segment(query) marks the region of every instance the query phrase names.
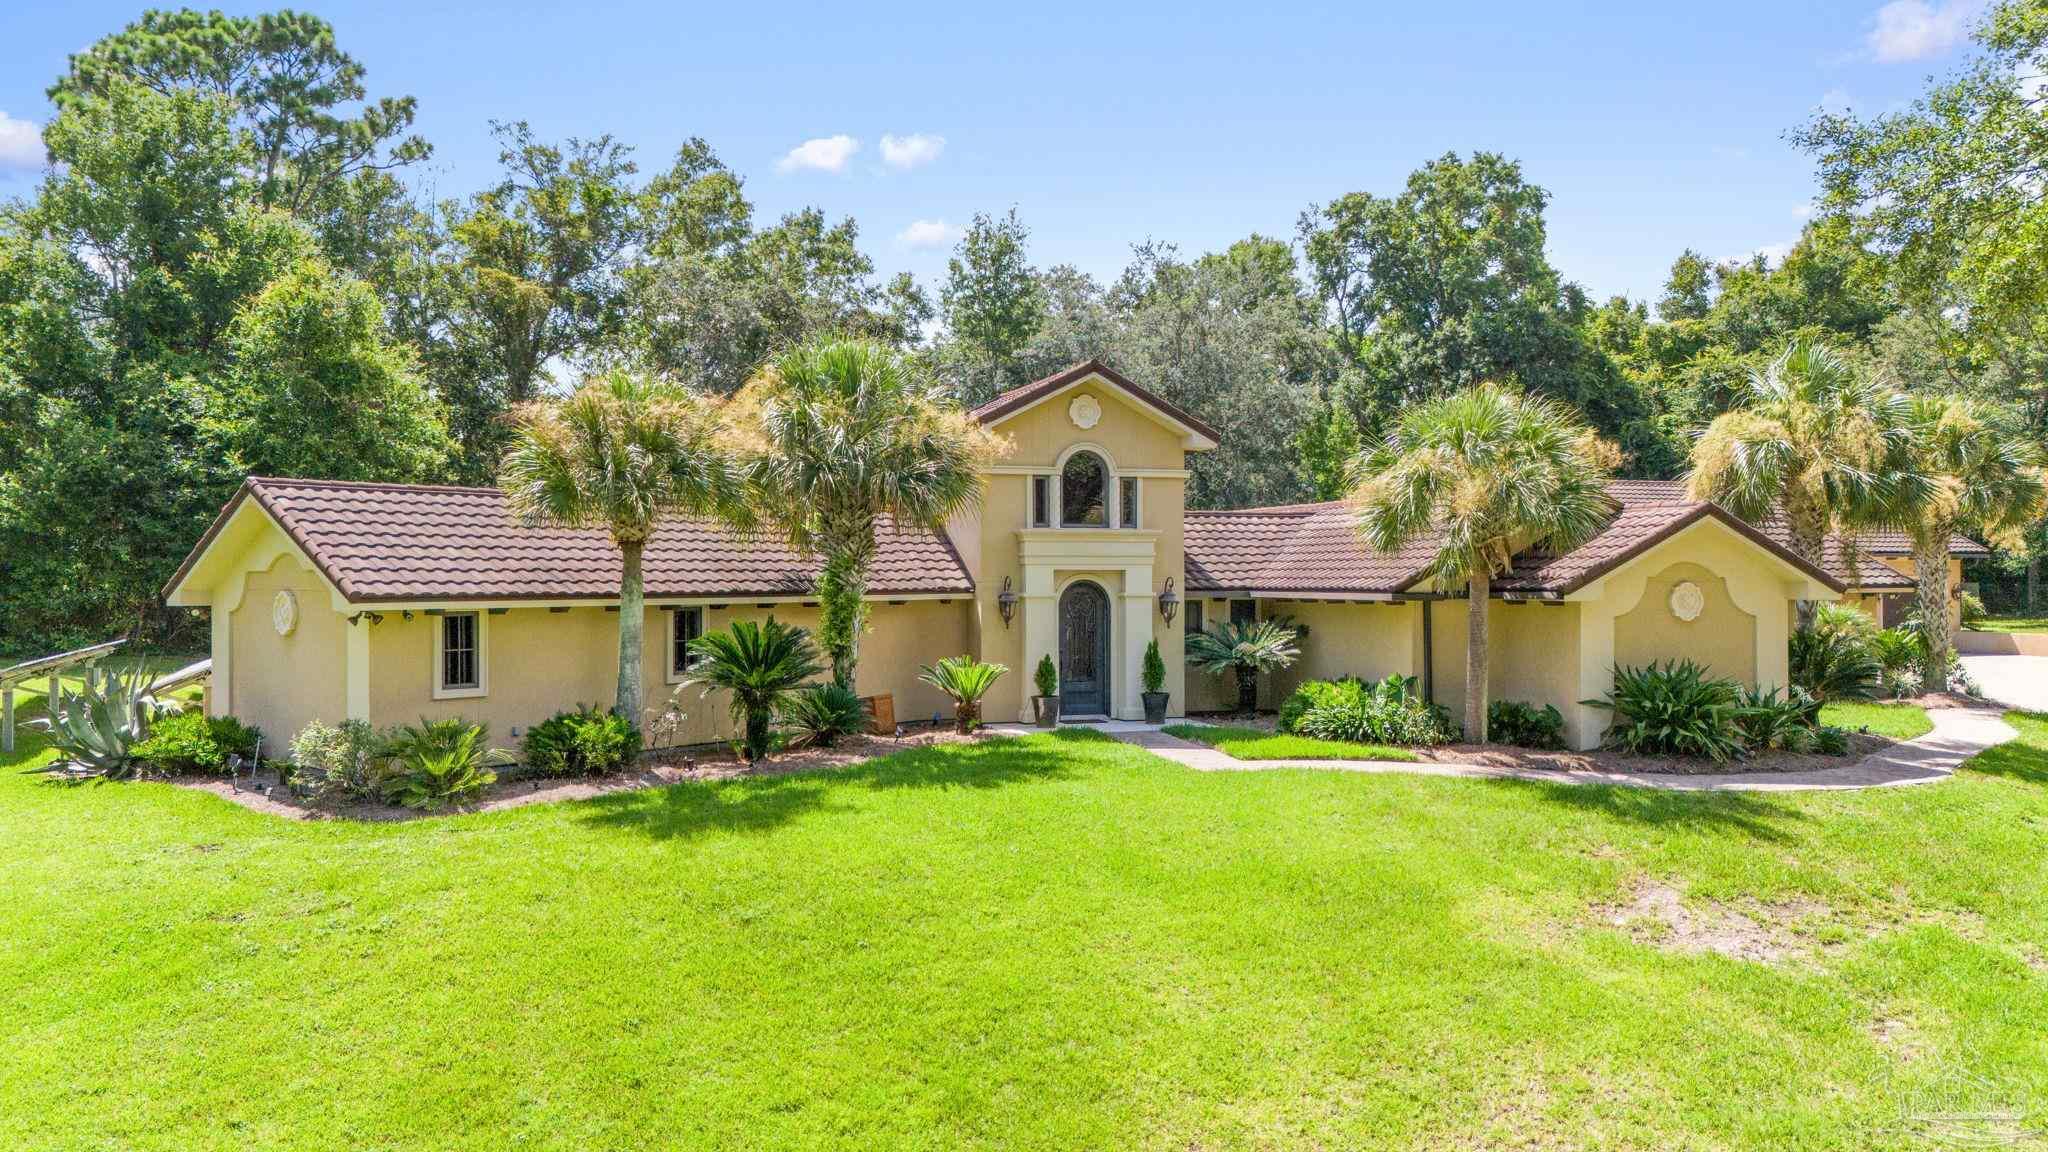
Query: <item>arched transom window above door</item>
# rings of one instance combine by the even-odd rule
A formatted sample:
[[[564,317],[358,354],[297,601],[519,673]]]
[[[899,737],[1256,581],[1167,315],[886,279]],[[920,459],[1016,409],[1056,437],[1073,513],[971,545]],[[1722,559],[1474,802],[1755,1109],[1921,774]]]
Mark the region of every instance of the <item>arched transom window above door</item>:
[[[1093,446],[1076,446],[1065,452],[1051,473],[1030,476],[1030,525],[1036,527],[1097,528],[1139,528],[1142,524],[1140,477],[1119,475],[1109,455]]]

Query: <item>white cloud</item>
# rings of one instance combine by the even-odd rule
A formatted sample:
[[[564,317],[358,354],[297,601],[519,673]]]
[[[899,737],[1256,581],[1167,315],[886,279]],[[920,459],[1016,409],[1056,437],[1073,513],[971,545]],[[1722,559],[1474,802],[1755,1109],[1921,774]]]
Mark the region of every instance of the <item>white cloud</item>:
[[[1839,115],[1847,115],[1852,111],[1853,101],[1847,90],[1837,87],[1825,91],[1819,101],[1819,107],[1826,112]]]
[[[833,136],[809,139],[793,149],[777,163],[778,171],[787,172],[806,170],[841,172],[860,147],[859,141],[850,135],[840,134]]]
[[[13,118],[0,110],[0,171],[32,171],[41,169],[45,165],[46,153],[40,134],[40,126],[33,122]]]
[[[1924,59],[1947,51],[1967,37],[1971,21],[1981,12],[1982,0],[1892,0],[1877,11],[1873,27],[1868,36],[1868,45],[1879,62],[1897,62]]]
[[[915,133],[907,136],[883,135],[880,142],[880,148],[883,161],[890,167],[906,170],[928,164],[936,160],[944,149],[946,141],[942,136],[920,133]]]
[[[941,219],[921,219],[913,222],[896,236],[897,241],[906,247],[918,250],[930,250],[948,247],[960,237],[962,231]]]
[[[1788,242],[1781,242],[1762,245],[1748,252],[1723,258],[1716,263],[1746,265],[1760,256],[1771,266],[1780,266],[1788,254],[1792,245]]]

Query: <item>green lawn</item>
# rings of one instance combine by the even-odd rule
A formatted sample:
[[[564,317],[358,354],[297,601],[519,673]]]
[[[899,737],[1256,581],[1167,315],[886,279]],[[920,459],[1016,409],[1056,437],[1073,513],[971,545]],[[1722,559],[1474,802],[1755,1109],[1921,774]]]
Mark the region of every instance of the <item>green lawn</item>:
[[[1240,760],[1277,760],[1332,759],[1413,761],[1418,758],[1412,750],[1403,747],[1324,740],[1248,727],[1207,725],[1183,723],[1166,726],[1164,730],[1167,734],[1215,747]]]
[[[1968,626],[1971,630],[2005,632],[2033,632],[2048,631],[2048,617],[1998,617],[1982,619]]]
[[[1858,732],[1866,727],[1874,734],[1900,740],[1914,739],[1931,731],[1933,726],[1924,709],[1911,704],[1876,702],[1834,702],[1823,706],[1820,713],[1820,722]]]
[[[1711,794],[1309,771],[1196,773],[1084,731],[919,751],[843,773],[735,781],[403,824],[286,823],[168,784],[64,786],[23,774],[34,753],[0,769],[0,1147],[25,1149],[1258,1148],[1524,1147],[1849,1149],[1926,1147],[1901,1109],[1967,1077],[2038,1113],[2048,1081],[2048,718],[2020,719],[2028,740],[1939,785],[1853,793]],[[1611,910],[1644,882],[1680,888],[1694,914],[1730,906],[1799,934],[1797,952],[1772,964],[1674,951],[1654,933],[1615,927]]]

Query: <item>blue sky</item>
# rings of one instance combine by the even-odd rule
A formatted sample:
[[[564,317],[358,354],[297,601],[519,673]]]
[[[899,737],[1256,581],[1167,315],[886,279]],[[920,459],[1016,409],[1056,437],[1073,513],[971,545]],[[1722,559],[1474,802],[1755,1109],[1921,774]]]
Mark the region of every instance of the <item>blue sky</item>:
[[[1964,57],[1962,35],[1982,0],[1726,1],[1678,6],[1510,2],[1367,5],[1027,4],[984,13],[969,5],[798,4],[459,5],[310,2],[369,71],[372,94],[414,94],[436,155],[420,177],[439,195],[462,194],[492,179],[495,161],[487,120],[527,118],[543,136],[611,134],[635,146],[644,171],[664,164],[681,139],[702,135],[738,173],[765,215],[811,205],[855,218],[881,272],[909,269],[935,287],[954,234],[977,211],[1020,210],[1039,266],[1067,261],[1106,279],[1124,265],[1131,243],[1150,237],[1198,254],[1256,231],[1289,238],[1302,208],[1357,189],[1390,195],[1415,166],[1448,150],[1507,152],[1549,193],[1552,261],[1595,294],[1653,297],[1672,258],[1687,245],[1720,259],[1790,242],[1813,189],[1812,166],[1782,136],[1824,101],[1876,112],[1896,106]],[[0,196],[32,186],[33,125],[50,114],[44,91],[69,54],[136,17],[142,6],[75,2],[15,7],[0,24]]]

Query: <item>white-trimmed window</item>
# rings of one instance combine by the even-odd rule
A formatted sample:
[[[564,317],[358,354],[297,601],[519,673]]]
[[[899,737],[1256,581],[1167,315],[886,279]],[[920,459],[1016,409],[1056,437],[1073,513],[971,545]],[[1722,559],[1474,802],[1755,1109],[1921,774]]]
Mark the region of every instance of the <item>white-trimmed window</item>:
[[[1110,527],[1111,473],[1106,461],[1094,452],[1085,449],[1071,453],[1063,463],[1059,478],[1060,525],[1065,526],[1088,527]]]
[[[1118,526],[1127,529],[1135,529],[1141,527],[1141,518],[1139,478],[1121,475],[1118,479],[1119,491],[1119,513]]]
[[[1048,475],[1035,475],[1030,477],[1030,526],[1035,527],[1049,527],[1051,523],[1051,499],[1052,477]]]
[[[445,612],[438,619],[435,634],[435,666],[434,697],[438,699],[481,697],[487,692],[486,659],[486,614],[477,611]]]
[[[669,653],[666,682],[676,683],[681,681],[693,665],[703,658],[689,651],[690,644],[702,636],[704,628],[704,609],[700,607],[680,607],[667,612],[668,622],[667,648]]]

